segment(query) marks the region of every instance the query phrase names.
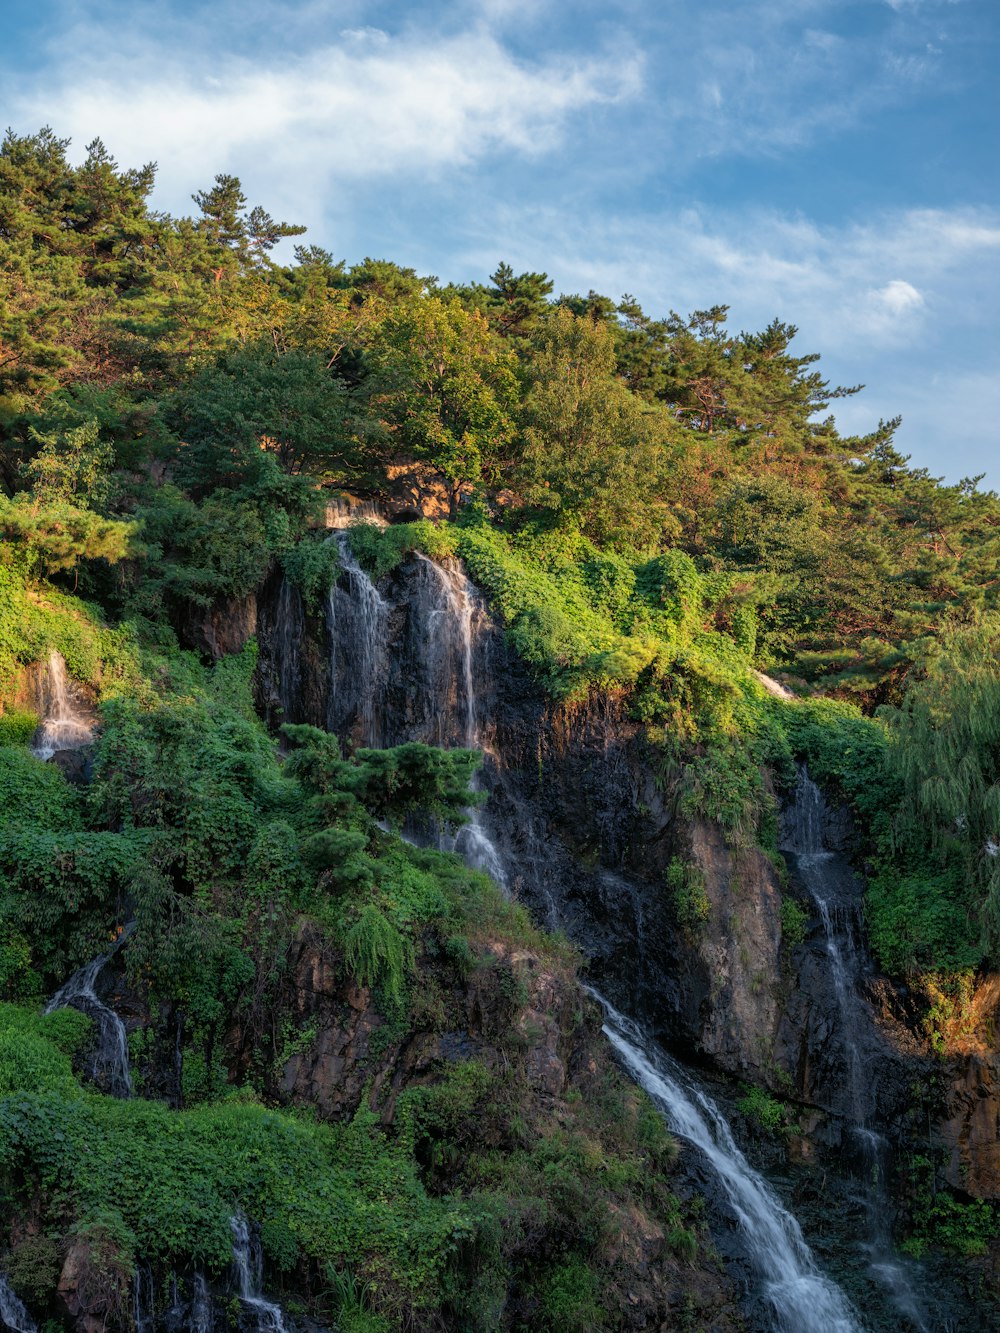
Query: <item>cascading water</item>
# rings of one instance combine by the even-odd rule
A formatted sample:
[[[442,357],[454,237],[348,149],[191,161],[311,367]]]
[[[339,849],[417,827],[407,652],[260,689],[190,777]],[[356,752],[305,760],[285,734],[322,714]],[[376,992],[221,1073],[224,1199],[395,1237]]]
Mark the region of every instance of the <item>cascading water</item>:
[[[263,1259],[259,1236],[244,1214],[238,1212],[230,1221],[233,1238],[233,1265],[240,1299],[245,1313],[249,1320],[251,1333],[287,1333],[281,1309],[277,1306],[264,1300],[261,1294]]]
[[[842,1292],[819,1271],[795,1219],[785,1210],[766,1181],[751,1167],[736,1144],[728,1123],[712,1100],[695,1086],[686,1074],[631,1022],[593,991],[605,1011],[604,1031],[627,1071],[658,1106],[672,1132],[693,1144],[709,1163],[722,1186],[729,1205],[738,1222],[750,1260],[764,1282],[764,1291],[783,1333],[860,1333],[861,1326]]]
[[[59,751],[80,748],[90,743],[93,738],[94,722],[68,675],[63,657],[57,652],[51,652],[48,658],[44,684],[40,692],[40,705],[41,720],[32,742],[32,749],[36,756],[46,760]]]
[[[171,1304],[164,1313],[162,1325],[166,1333],[214,1333],[215,1325],[214,1303],[204,1273],[196,1272],[191,1279],[189,1296],[183,1289],[175,1274],[171,1279]],[[152,1316],[150,1305],[145,1316],[151,1320],[147,1327],[154,1328],[158,1326]],[[136,1320],[138,1329],[138,1314]]]
[[[328,726],[337,733],[352,732],[360,745],[378,747],[413,740],[444,747],[482,748],[473,669],[473,654],[477,621],[481,613],[476,594],[457,561],[442,565],[416,554],[416,577],[408,605],[411,676],[418,689],[409,691],[411,712],[400,725],[390,721],[387,697],[389,689],[389,630],[394,609],[355,559],[346,533],[337,534],[342,570],[327,598],[331,661]],[[502,887],[507,887],[503,863],[484,826],[478,807],[469,807],[466,822],[454,835],[443,834],[441,847],[458,852],[471,865],[492,875]]]
[[[304,636],[305,625],[304,610],[301,594],[290,579],[284,577],[280,588],[275,629],[280,639],[276,657],[278,669],[275,683],[284,721],[290,721],[296,719],[298,700],[301,694],[302,680],[301,646]]]
[[[92,1080],[105,1091],[118,1098],[129,1098],[132,1094],[126,1028],[120,1017],[96,995],[95,988],[98,977],[119,947],[121,938],[114,948],[77,970],[50,1000],[44,1012],[50,1013],[60,1008],[71,1006],[88,1015],[95,1023],[97,1038],[87,1071]]]
[[[860,887],[845,860],[826,846],[827,807],[820,790],[802,766],[798,774],[794,802],[784,811],[782,848],[793,860],[800,879],[815,903],[821,922],[839,1018],[838,1032],[845,1094],[844,1113],[858,1180],[864,1191],[861,1199],[868,1222],[867,1248],[872,1275],[885,1288],[899,1313],[917,1330],[927,1333],[928,1321],[906,1267],[894,1253],[890,1231],[892,1211],[886,1188],[890,1143],[873,1125],[875,1111],[870,1064],[878,1058],[877,1035],[870,1012],[859,992],[859,984],[871,966],[865,950]]]
[[[37,1333],[37,1328],[23,1304],[10,1286],[6,1275],[0,1273],[0,1324],[7,1333]]]
[[[336,536],[343,573],[333,582],[328,597],[328,626],[330,637],[330,683],[328,707],[328,726],[331,731],[341,732],[351,722],[358,728],[360,744],[379,748],[387,743],[382,724],[387,676],[387,624],[390,606],[354,557],[346,532]]]
[[[418,553],[418,558],[437,585],[439,602],[431,611],[431,641],[440,657],[457,665],[459,708],[458,715],[462,722],[461,744],[467,749],[484,749],[479,724],[473,666],[475,623],[478,608],[474,589],[457,562],[441,565]],[[466,809],[467,821],[454,836],[445,835],[442,841],[443,849],[458,852],[472,868],[484,870],[505,890],[509,885],[501,856],[485,828],[479,807],[473,806]],[[438,727],[443,745],[447,729],[444,724],[445,710],[439,706],[435,711],[442,720]],[[480,790],[477,774],[471,784],[473,790]]]
[[[147,1265],[137,1264],[133,1275],[132,1288],[132,1315],[136,1333],[153,1333],[156,1328],[156,1320],[154,1311],[155,1297],[153,1274]]]

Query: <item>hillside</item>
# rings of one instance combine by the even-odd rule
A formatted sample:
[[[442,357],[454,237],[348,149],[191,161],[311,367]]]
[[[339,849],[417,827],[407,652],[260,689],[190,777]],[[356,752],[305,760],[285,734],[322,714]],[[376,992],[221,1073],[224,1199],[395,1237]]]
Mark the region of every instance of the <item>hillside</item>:
[[[780,319],[758,333],[730,331],[725,308],[649,317],[630,296],[556,295],[547,276],[499,267],[484,284],[447,284],[379,259],[348,265],[312,244],[279,263],[275,246],[302,231],[245,202],[239,180],[220,174],[186,219],[152,209],[153,166],[122,170],[98,140],[74,168],[65,143],[47,129],[0,148],[0,1267],[0,1318],[55,1328],[545,1329],[789,1327],[790,1316],[732,1237],[725,1190],[668,1131],[670,1072],[618,1068],[584,975],[638,1024],[616,1042],[660,1045],[714,1077],[756,1166],[791,1161],[803,1198],[861,1130],[887,1143],[876,1173],[894,1223],[879,1240],[931,1265],[913,1289],[944,1289],[950,1318],[997,1300],[999,1174],[981,1118],[1000,1108],[1000,1066],[992,1030],[1000,962],[1000,500],[971,479],[951,487],[912,467],[893,447],[894,421],[844,439],[829,412],[841,397]],[[870,1328],[927,1327],[916,1314],[837,1275]],[[844,1236],[802,1223],[826,1270],[849,1267]],[[863,1107],[844,1093],[864,1083],[848,1044],[884,1071]],[[837,858],[836,915],[810,875],[817,857]],[[819,1279],[800,1233],[787,1260]]]

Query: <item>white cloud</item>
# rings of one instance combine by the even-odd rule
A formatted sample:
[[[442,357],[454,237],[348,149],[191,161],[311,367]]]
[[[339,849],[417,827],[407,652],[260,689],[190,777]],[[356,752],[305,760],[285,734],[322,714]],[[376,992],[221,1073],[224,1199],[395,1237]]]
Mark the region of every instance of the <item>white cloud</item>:
[[[894,279],[885,286],[873,293],[873,297],[888,314],[897,316],[924,306],[924,299],[920,292],[906,281]]]
[[[70,41],[43,83],[14,83],[7,97],[7,118],[27,128],[50,122],[80,147],[99,133],[120,161],[133,165],[154,156],[163,164],[157,198],[164,207],[183,208],[193,182],[204,183],[224,169],[266,180],[270,202],[305,204],[313,217],[328,186],[387,177],[420,177],[468,167],[498,152],[537,157],[558,146],[570,117],[586,108],[634,97],[642,83],[641,58],[616,51],[580,59],[553,55],[533,64],[517,59],[482,25],[452,36],[431,38],[408,32],[394,37],[378,28],[359,26],[292,56],[267,50],[251,58],[192,49],[184,32],[177,47],[166,39],[144,45],[141,38],[108,44],[94,31],[82,48]]]

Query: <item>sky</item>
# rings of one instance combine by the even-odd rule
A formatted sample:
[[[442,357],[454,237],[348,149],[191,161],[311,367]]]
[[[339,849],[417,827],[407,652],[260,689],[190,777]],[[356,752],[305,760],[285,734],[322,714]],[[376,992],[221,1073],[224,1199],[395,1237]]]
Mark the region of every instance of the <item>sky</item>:
[[[631,293],[654,316],[728,304],[732,329],[760,329],[775,317],[799,327],[793,351],[822,354],[819,368],[833,384],[866,384],[863,393],[833,404],[843,434],[867,433],[883,418],[904,417],[896,442],[915,464],[951,481],[985,472],[985,485],[1000,489],[1000,79],[1000,0],[465,0],[461,3],[380,3],[376,0],[5,0],[0,58],[0,121],[24,134],[50,124],[78,159],[98,135],[123,167],[158,162],[154,206],[176,214],[195,211],[190,197],[222,171],[239,176],[250,201],[309,229],[306,238],[346,261],[384,257],[447,281],[484,281],[502,259],[518,270],[545,270],[559,292]]]

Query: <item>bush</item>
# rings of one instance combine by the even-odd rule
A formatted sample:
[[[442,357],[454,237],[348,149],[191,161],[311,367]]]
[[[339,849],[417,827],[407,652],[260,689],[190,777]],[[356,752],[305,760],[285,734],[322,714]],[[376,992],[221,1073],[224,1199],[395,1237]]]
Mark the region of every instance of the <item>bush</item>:
[[[11,746],[29,746],[39,723],[39,717],[34,711],[28,710],[8,709],[0,714],[0,747]]]
[[[672,898],[679,923],[687,931],[696,932],[702,929],[708,919],[711,909],[702,874],[697,867],[687,864],[675,856],[667,870],[667,886]]]
[[[774,1133],[782,1129],[785,1123],[785,1106],[765,1090],[757,1086],[745,1086],[744,1094],[737,1103],[739,1110],[760,1128],[770,1133]]]
[[[783,948],[790,952],[805,940],[809,916],[795,899],[787,894],[783,894],[779,908]]]
[[[563,1333],[590,1333],[604,1324],[603,1313],[599,1300],[600,1286],[597,1275],[581,1256],[573,1256],[551,1270],[542,1281],[539,1294],[543,1328],[559,1329]]]
[[[348,539],[355,558],[374,579],[380,578],[396,567],[407,555],[416,550],[438,560],[455,555],[458,545],[456,531],[449,525],[435,525],[426,519],[411,523],[394,525],[383,528],[371,523],[353,524],[348,531]]]

